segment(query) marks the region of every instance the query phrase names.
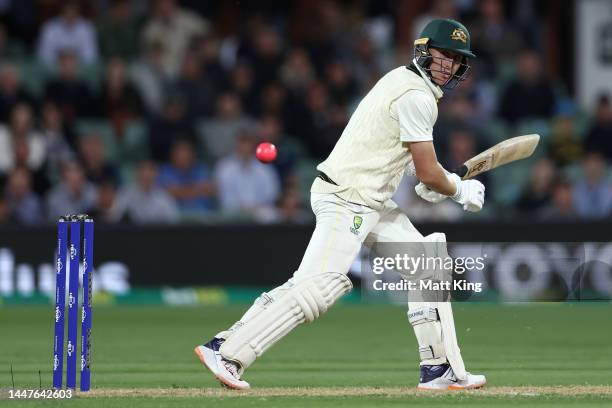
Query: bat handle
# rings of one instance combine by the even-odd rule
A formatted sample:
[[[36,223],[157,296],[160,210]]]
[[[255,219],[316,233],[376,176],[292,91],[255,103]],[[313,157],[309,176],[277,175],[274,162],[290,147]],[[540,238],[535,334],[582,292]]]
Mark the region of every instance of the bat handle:
[[[462,165],[462,166],[451,171],[457,175],[462,178],[467,174],[468,170],[467,166],[466,165]]]

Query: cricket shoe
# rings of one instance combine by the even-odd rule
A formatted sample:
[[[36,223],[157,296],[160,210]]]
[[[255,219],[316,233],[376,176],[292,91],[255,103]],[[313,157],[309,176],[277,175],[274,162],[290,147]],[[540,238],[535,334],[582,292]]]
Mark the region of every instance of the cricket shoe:
[[[486,384],[486,379],[484,375],[475,375],[468,372],[466,374],[466,380],[458,380],[449,364],[443,364],[441,365],[424,365],[420,366],[420,381],[417,388],[421,390],[461,390],[481,388]]]
[[[220,353],[219,349],[224,340],[216,337],[204,345],[200,345],[195,348],[195,352],[201,361],[224,386],[234,389],[250,389],[249,383],[240,379],[240,368],[238,364],[223,358]]]

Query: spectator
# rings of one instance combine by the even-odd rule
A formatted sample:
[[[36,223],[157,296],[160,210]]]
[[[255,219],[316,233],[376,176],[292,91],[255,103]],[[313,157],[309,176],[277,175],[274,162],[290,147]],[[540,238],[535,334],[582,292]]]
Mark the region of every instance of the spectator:
[[[330,152],[340,134],[338,134],[336,139],[332,141],[325,141],[323,134],[326,126],[329,122],[329,114],[331,110],[331,105],[326,87],[321,82],[315,82],[308,90],[306,95],[305,106],[304,124],[299,135],[308,145],[311,154],[317,158],[322,158],[327,156]]]
[[[294,188],[292,188],[285,191],[279,201],[278,206],[279,222],[291,222],[301,224],[312,222],[312,215],[302,207],[302,198],[299,191]]]
[[[85,19],[80,16],[80,8],[78,0],[68,0],[64,2],[60,16],[47,21],[42,27],[38,45],[38,55],[40,60],[48,66],[54,67],[61,53],[70,50],[81,64],[92,64],[98,61],[98,52],[95,28],[91,22]]]
[[[371,89],[370,82],[372,78],[380,78],[385,70],[385,67],[379,62],[375,43],[365,32],[355,38],[354,47],[355,60],[351,60],[350,66],[352,70],[360,92],[364,94]]]
[[[166,92],[165,93],[167,78],[163,66],[163,57],[164,53],[162,44],[159,42],[153,42],[144,45],[144,54],[140,60],[131,65],[129,76],[143,98],[144,103],[150,115],[158,113],[162,108]]]
[[[138,55],[138,41],[139,27],[132,14],[131,6],[129,0],[111,0],[108,12],[99,22],[97,27],[99,46],[102,57],[106,60],[117,57],[127,61],[133,60]]]
[[[544,208],[549,205],[552,197],[553,183],[555,175],[555,168],[551,160],[546,158],[542,158],[533,166],[529,183],[526,189],[523,191],[516,204],[517,209],[524,215],[534,215],[540,212]]]
[[[7,203],[10,215],[12,219],[21,224],[34,225],[38,223],[42,220],[43,216],[42,206],[39,197],[32,191],[31,184],[31,178],[27,169],[23,168],[17,168],[9,175],[5,193]]]
[[[559,179],[555,182],[552,189],[552,201],[549,205],[544,207],[539,213],[539,218],[547,221],[570,220],[576,217],[576,210],[573,203],[572,194],[572,189],[571,185],[568,181]]]
[[[275,172],[272,168],[257,161],[254,155],[256,139],[250,133],[240,133],[236,143],[235,152],[219,161],[215,170],[215,176],[219,191],[220,206],[223,211],[254,213],[263,209],[271,208],[279,197],[280,189],[280,182]]]
[[[268,114],[277,115],[284,118],[284,112],[291,107],[288,106],[288,98],[287,91],[279,82],[269,82],[262,90],[260,97],[260,110],[259,114]]]
[[[179,221],[179,211],[176,203],[173,198],[156,184],[157,174],[157,168],[154,162],[150,161],[143,161],[138,164],[136,175],[136,182],[128,186],[120,191],[116,204],[115,215],[116,219],[125,219],[138,224],[157,224],[174,223]]]
[[[517,78],[508,84],[502,94],[500,105],[499,115],[509,123],[515,123],[520,120],[530,118],[550,118],[553,112],[555,102],[555,98],[551,83],[543,76],[542,69],[542,62],[540,57],[536,52],[529,50],[524,50],[518,55],[517,62]]]
[[[33,113],[31,107],[23,102],[14,106],[11,114],[10,127],[0,125],[0,173],[7,173],[16,166],[17,151],[16,146],[19,140],[23,141],[27,146],[27,157],[24,164],[31,170],[37,170],[41,168],[45,161],[46,157],[46,150],[43,136],[38,132],[33,129]]]
[[[4,196],[0,195],[0,225],[4,225],[9,224],[13,222],[7,200]]]
[[[451,131],[448,137],[447,143],[447,149],[441,158],[441,162],[446,169],[454,169],[460,167],[466,161],[475,155],[477,150],[477,142],[473,133],[466,129],[459,128]]]
[[[451,94],[447,100],[440,102],[439,114],[441,119],[438,128],[442,128],[446,130],[444,133],[448,133],[457,126],[468,127],[474,127],[473,112],[474,105],[465,94],[458,92]],[[447,131],[446,128],[450,128]]]
[[[163,108],[159,114],[153,117],[150,128],[150,142],[152,158],[158,161],[163,162],[167,161],[169,152],[174,142],[178,139],[185,139],[193,142],[195,140],[194,131],[192,120],[187,114],[185,103],[180,95],[175,93],[167,98],[164,102]]]
[[[279,68],[282,64],[283,60],[281,40],[277,32],[268,26],[260,25],[254,29],[254,33],[250,37],[243,50],[244,57],[253,68],[255,85],[255,89],[261,89],[264,85],[277,79]]]
[[[462,99],[465,103],[465,111],[463,115],[462,121],[466,122],[475,127],[477,127],[489,122],[498,109],[497,93],[495,87],[488,80],[479,77],[479,72],[477,66],[473,66],[467,78],[462,82],[461,86],[455,89],[452,93],[448,95],[449,101],[448,102],[446,94],[442,101],[451,103],[456,99]]]
[[[554,160],[557,165],[562,166],[568,165],[581,158],[583,153],[582,141],[580,136],[576,130],[574,121],[572,117],[563,115],[556,118],[553,123],[553,127],[550,138],[549,153],[550,157]]]
[[[88,213],[95,209],[98,201],[96,186],[86,180],[83,170],[77,162],[69,162],[64,165],[61,182],[54,186],[47,195],[47,214],[50,220],[56,220],[61,216],[68,214],[75,214]]]
[[[176,201],[181,212],[186,215],[209,212],[213,207],[213,199],[215,192],[215,187],[208,170],[205,166],[196,162],[196,153],[194,147],[189,141],[183,140],[179,140],[173,145],[170,156],[170,162],[161,167],[159,177],[159,185],[167,191]]]
[[[232,151],[236,143],[237,135],[241,132],[253,128],[254,124],[253,120],[242,112],[242,106],[237,96],[232,93],[225,93],[220,96],[217,101],[217,112],[215,117],[204,122],[202,134],[202,143],[205,147],[205,150],[209,153],[216,159],[226,156]]]
[[[4,59],[13,60],[19,59],[24,57],[26,51],[21,43],[14,40],[14,36],[12,34],[10,39],[9,37],[5,25],[0,23],[0,58]]]
[[[79,151],[82,167],[87,180],[95,184],[99,184],[105,181],[109,181],[117,185],[119,182],[119,176],[116,168],[107,162],[105,155],[105,148],[103,140],[101,136],[96,134],[87,134],[79,139]]]
[[[8,122],[11,110],[12,110],[13,106],[19,103],[26,103],[33,107],[34,99],[21,85],[19,72],[16,66],[9,63],[5,63],[0,68],[0,122]]]
[[[285,191],[280,198],[278,203],[276,215],[277,213],[276,222],[285,222],[303,224],[312,222],[312,215],[302,207],[302,202],[300,194],[298,190],[294,188]]]
[[[78,59],[74,53],[70,51],[62,51],[59,56],[59,74],[57,78],[53,79],[47,83],[45,91],[45,100],[53,101],[60,108],[63,117],[67,123],[72,124],[78,117],[91,116],[96,110],[91,92],[85,82],[78,78],[79,64]]]
[[[65,125],[59,109],[55,103],[48,101],[43,104],[42,111],[42,117],[41,132],[44,138],[45,142],[47,162],[47,169],[49,178],[53,180],[58,180],[64,163],[74,160],[75,154],[71,146],[69,141],[74,142],[74,136],[71,132]]]
[[[299,191],[293,187],[285,191],[280,197],[276,207],[267,207],[263,209],[259,209],[256,213],[256,219],[261,222],[266,223],[289,223],[306,224],[312,222],[313,218],[302,206],[302,202]]]
[[[302,134],[309,146],[311,154],[318,159],[322,159],[328,156],[349,121],[345,106],[335,105],[331,103],[327,89],[322,83],[315,83],[308,91],[306,102],[307,112],[304,130]]]
[[[241,104],[244,108],[246,113],[252,115],[257,113],[257,106],[259,102],[258,100],[259,94],[255,88],[253,71],[249,64],[240,63],[230,72],[230,85],[229,83],[230,92],[236,95],[240,100]]]
[[[280,69],[280,77],[284,85],[296,96],[301,96],[305,93],[309,86],[315,79],[316,75],[308,54],[304,49],[298,48],[290,51]]]
[[[177,91],[185,102],[188,109],[187,115],[191,117],[212,116],[214,112],[214,102],[217,96],[217,88],[211,80],[207,78],[203,70],[202,64],[197,54],[193,52],[188,52],[184,59],[180,75],[177,81],[176,88]]]
[[[313,3],[313,9],[312,18],[307,21],[306,34],[307,38],[305,43],[313,64],[317,72],[322,72],[327,62],[334,58],[342,58],[350,55],[351,35],[352,31],[347,23],[350,19],[349,14],[344,12],[343,7],[340,3],[331,1]]]
[[[219,88],[223,87],[227,85],[227,76],[224,68],[221,63],[220,58],[221,39],[213,35],[198,36],[193,39],[191,47],[198,59],[202,67],[204,79],[213,87]],[[215,89],[218,93],[220,89]]]
[[[592,152],[587,154],[582,162],[584,177],[573,186],[573,201],[578,215],[582,218],[592,218],[594,219],[607,217],[610,213],[612,209],[612,188],[609,181],[606,178],[606,164],[604,159],[600,153],[596,152]]]
[[[501,0],[484,0],[480,2],[480,11],[478,19],[469,25],[472,35],[474,51],[479,58],[474,62],[479,65],[484,75],[490,78],[497,76],[498,72],[498,68],[497,64],[502,64],[506,63],[516,55],[522,45],[519,35],[507,20],[504,15],[503,4]]]
[[[35,193],[42,196],[50,188],[50,181],[44,163],[42,163],[38,168],[29,161],[31,157],[30,150],[31,145],[27,138],[23,137],[18,137],[14,139],[13,151],[14,157],[13,164],[13,169],[25,169],[30,176],[30,185]]]
[[[603,96],[599,99],[596,110],[595,120],[588,133],[586,140],[586,149],[592,151],[599,151],[608,161],[612,160],[612,109],[609,98],[607,96]]]
[[[335,105],[350,105],[356,97],[358,89],[357,84],[353,78],[347,66],[338,60],[330,63],[326,65],[325,79],[330,98]]]
[[[117,193],[115,183],[109,178],[98,183],[96,187],[97,189],[97,202],[94,209],[91,212],[92,217],[98,222],[109,223],[115,223],[121,220],[117,217],[116,202]]]
[[[143,30],[142,37],[144,43],[149,44],[156,42],[161,42],[163,51],[162,62],[166,74],[174,77],[179,71],[182,62],[192,39],[197,36],[206,34],[209,29],[209,23],[193,12],[178,7],[175,0],[156,0],[155,3],[152,17],[146,24]]]
[[[144,114],[144,106],[140,95],[138,91],[131,83],[127,75],[127,68],[124,61],[119,58],[112,58],[107,65],[106,70],[106,75],[102,87],[99,105],[102,116],[109,119],[118,127],[122,128],[126,123],[139,117]]]

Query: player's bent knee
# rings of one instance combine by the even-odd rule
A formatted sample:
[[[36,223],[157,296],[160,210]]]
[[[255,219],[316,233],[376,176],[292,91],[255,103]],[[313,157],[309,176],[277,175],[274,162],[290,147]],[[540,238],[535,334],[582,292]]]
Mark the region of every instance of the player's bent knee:
[[[331,305],[344,294],[352,290],[352,284],[349,278],[344,274],[331,272],[311,276],[292,282],[292,285],[283,296],[278,299],[273,299],[264,310],[247,322],[240,330],[223,343],[220,349],[220,353],[224,358],[239,362],[243,368],[250,366],[256,358],[301,323],[313,321],[326,312]]]

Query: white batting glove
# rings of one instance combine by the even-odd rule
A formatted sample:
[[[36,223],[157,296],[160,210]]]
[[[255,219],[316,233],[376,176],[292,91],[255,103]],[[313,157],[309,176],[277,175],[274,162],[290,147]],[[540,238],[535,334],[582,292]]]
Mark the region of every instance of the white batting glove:
[[[484,196],[485,188],[483,184],[476,180],[463,180],[457,175],[452,173],[447,176],[456,185],[457,191],[455,195],[450,198],[463,205],[464,211],[477,212],[482,209],[484,202]]]
[[[434,203],[438,203],[449,197],[432,190],[428,186],[421,182],[415,186],[415,191],[419,197],[429,202]]]

